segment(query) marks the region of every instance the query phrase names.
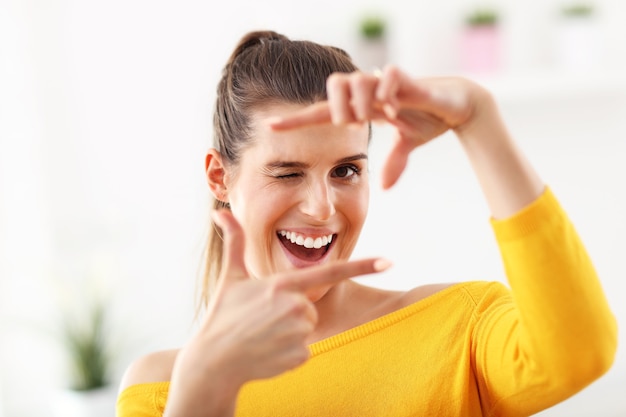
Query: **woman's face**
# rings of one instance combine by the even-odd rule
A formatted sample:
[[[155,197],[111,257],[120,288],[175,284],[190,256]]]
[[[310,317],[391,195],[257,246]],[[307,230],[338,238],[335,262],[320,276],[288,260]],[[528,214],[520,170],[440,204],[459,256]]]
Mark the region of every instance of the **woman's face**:
[[[226,182],[228,201],[235,217],[241,223],[246,235],[245,261],[249,272],[253,277],[262,278],[280,271],[311,266],[335,260],[345,260],[349,258],[355,246],[367,214],[369,193],[367,157],[368,149],[368,129],[366,125],[337,127],[328,124],[312,126],[283,132],[273,131],[267,126],[267,118],[284,115],[302,107],[297,105],[281,104],[268,107],[254,113],[252,141],[243,151],[239,162],[233,171],[227,171]]]

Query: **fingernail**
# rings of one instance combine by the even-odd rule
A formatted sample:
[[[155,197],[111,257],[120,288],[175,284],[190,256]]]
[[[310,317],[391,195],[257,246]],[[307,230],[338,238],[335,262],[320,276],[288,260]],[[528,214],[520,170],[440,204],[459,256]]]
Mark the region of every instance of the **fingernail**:
[[[392,262],[386,259],[382,258],[380,258],[375,261],[373,266],[375,271],[380,272],[384,271],[392,266]]]

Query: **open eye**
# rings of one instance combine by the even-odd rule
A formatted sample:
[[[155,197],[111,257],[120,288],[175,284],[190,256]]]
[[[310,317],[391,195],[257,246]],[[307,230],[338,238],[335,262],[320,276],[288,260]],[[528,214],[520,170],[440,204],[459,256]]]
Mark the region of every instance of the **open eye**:
[[[343,165],[338,167],[333,171],[332,176],[335,177],[343,179],[348,179],[354,176],[359,174],[359,168],[353,165]]]

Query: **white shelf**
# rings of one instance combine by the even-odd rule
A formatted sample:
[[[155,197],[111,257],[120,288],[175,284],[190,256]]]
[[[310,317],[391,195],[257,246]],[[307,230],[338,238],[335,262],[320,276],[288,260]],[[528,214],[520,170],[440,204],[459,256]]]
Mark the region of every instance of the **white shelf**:
[[[594,97],[612,95],[626,95],[626,77],[623,73],[609,72],[596,72],[576,73],[552,70],[492,75],[468,74],[462,74],[480,83],[490,90],[500,101],[521,101],[543,99],[561,99]]]

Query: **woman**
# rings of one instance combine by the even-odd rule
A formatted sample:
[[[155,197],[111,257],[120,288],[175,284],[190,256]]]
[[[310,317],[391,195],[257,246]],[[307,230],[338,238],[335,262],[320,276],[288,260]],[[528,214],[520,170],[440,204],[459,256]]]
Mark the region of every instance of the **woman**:
[[[478,85],[461,78],[414,79],[391,65],[379,74],[360,73],[343,50],[308,42],[291,40],[274,32],[251,32],[242,39],[225,66],[219,86],[214,120],[215,146],[206,157],[206,178],[216,203],[212,218],[216,229],[209,242],[204,296],[207,309],[200,331],[181,350],[158,352],[140,359],[129,367],[121,384],[117,416],[422,416],[527,416],[562,401],[601,376],[610,367],[616,348],[616,325],[591,262],[571,223],[551,192],[518,149],[503,124],[493,97]],[[362,286],[348,278],[384,270],[390,265],[384,258],[348,261],[365,220],[368,202],[368,147],[371,121],[390,123],[398,134],[382,174],[383,188],[391,187],[402,173],[410,151],[452,129],[473,167],[491,211],[492,224],[502,255],[511,289],[496,282],[463,282],[451,285],[426,285],[401,293]]]

